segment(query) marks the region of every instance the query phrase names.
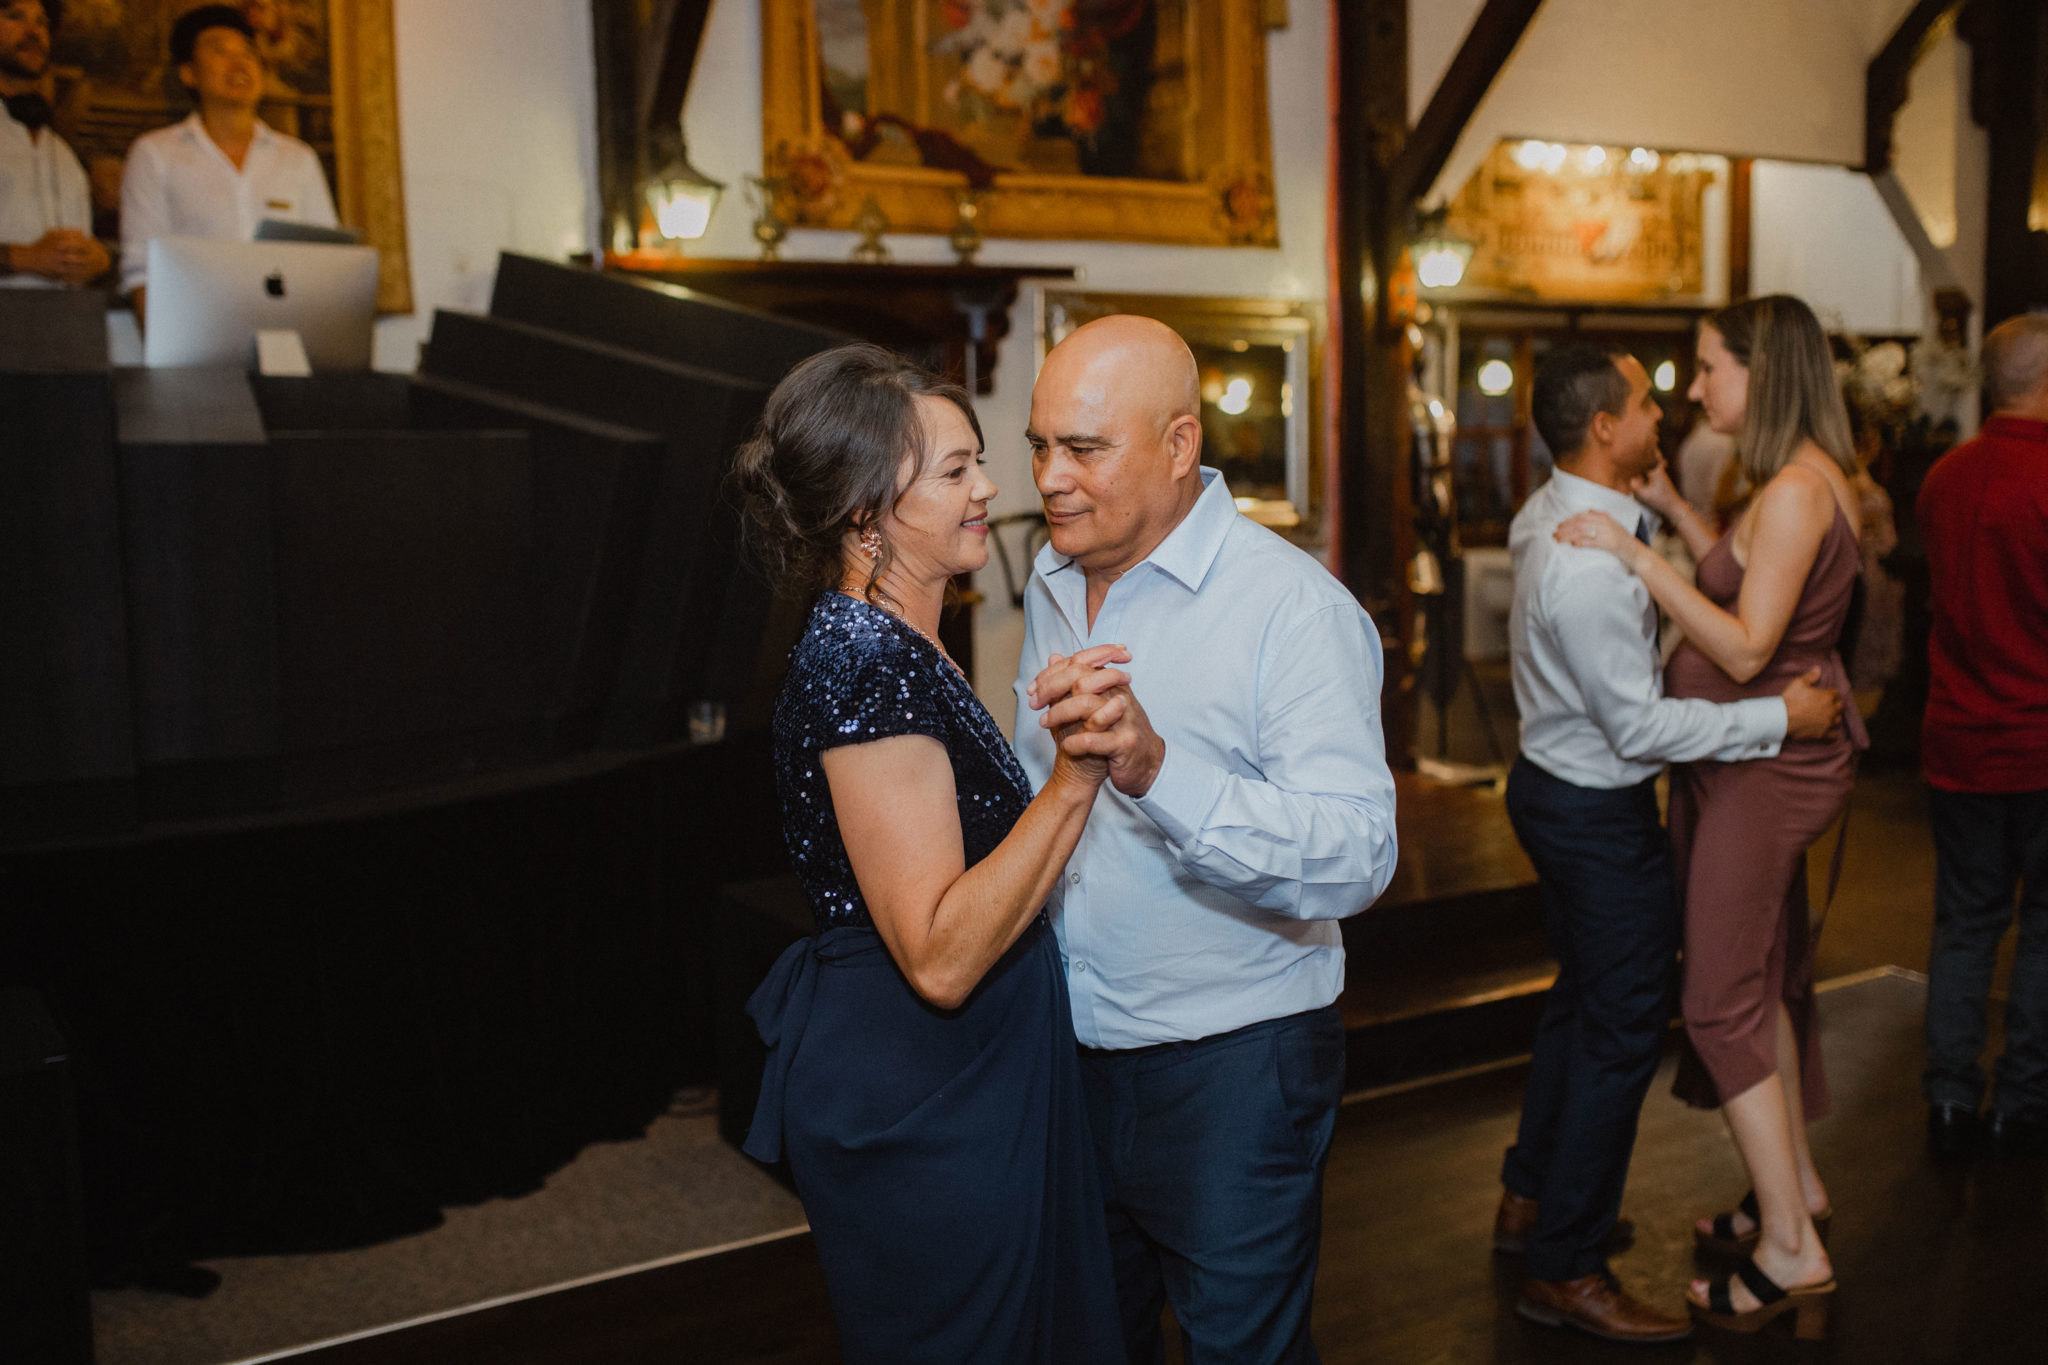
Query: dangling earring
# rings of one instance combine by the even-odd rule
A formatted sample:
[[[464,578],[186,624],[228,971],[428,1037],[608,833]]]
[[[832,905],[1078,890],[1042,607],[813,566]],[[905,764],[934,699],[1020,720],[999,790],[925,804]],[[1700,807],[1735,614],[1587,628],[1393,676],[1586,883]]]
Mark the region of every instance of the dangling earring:
[[[862,551],[872,560],[879,560],[883,551],[883,541],[878,529],[871,526],[861,533],[858,543]]]

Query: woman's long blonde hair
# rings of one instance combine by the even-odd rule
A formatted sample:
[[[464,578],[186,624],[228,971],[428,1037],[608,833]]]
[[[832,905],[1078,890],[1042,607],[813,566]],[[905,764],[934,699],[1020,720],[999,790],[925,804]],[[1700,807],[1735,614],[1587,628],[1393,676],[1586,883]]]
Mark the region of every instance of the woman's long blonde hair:
[[[1761,488],[1793,457],[1803,442],[1811,440],[1852,479],[1858,468],[1847,414],[1826,333],[1809,307],[1796,297],[1781,294],[1742,300],[1716,311],[1702,321],[1719,335],[1725,348],[1749,371],[1747,404],[1740,456],[1742,467],[1752,486]]]

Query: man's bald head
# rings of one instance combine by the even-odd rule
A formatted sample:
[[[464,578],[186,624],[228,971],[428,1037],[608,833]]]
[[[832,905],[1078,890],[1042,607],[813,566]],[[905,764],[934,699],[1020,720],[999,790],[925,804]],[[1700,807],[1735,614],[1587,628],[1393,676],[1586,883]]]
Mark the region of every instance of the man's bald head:
[[[2048,316],[2025,314],[2006,320],[1986,335],[1981,348],[1985,381],[1994,410],[2024,415],[2033,420],[2048,420]]]
[[[1173,330],[1153,319],[1115,314],[1078,327],[1049,352],[1033,392],[1030,429],[1034,476],[1044,502],[1054,550],[1078,561],[1089,575],[1113,578],[1142,560],[1182,519],[1200,495],[1200,396],[1196,363],[1186,344]]]
[[[1050,351],[1038,382],[1101,386],[1104,393],[1116,393],[1121,401],[1151,413],[1162,424],[1183,416],[1199,418],[1200,403],[1198,371],[1193,355],[1181,337],[1165,324],[1147,317],[1119,314],[1093,320],[1074,330]]]

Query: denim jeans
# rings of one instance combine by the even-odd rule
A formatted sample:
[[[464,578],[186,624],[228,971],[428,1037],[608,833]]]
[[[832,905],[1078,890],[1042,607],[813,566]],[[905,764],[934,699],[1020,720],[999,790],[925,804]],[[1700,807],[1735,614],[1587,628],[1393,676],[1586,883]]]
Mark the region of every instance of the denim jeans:
[[[2008,1118],[2031,1122],[2048,1121],[2048,790],[2019,793],[1966,793],[1930,789],[1930,803],[1937,858],[1934,937],[1929,966],[1924,1089],[1927,1101],[1978,1108],[1984,1096],[1984,1076],[1978,1063],[1985,1046],[1987,999],[2000,940],[2018,912],[2018,940],[2005,1015],[2005,1048],[1996,1065],[1994,1107]]]

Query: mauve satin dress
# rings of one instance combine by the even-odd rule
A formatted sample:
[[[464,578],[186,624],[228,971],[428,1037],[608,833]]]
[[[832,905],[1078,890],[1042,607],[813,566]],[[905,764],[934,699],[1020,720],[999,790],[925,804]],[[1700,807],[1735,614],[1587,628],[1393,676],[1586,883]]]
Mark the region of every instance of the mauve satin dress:
[[[1830,1101],[1819,1045],[1813,991],[1814,945],[1806,877],[1806,852],[1846,808],[1858,753],[1869,742],[1855,705],[1848,704],[1842,729],[1827,740],[1788,740],[1775,758],[1729,763],[1705,761],[1672,766],[1668,821],[1684,922],[1682,1005],[1687,1040],[1673,1092],[1690,1104],[1711,1108],[1776,1073],[1775,1012],[1784,1003],[1799,1043],[1804,1110],[1809,1120],[1826,1114]],[[1666,668],[1666,694],[1721,702],[1777,694],[1809,668],[1821,667],[1821,684],[1849,696],[1849,681],[1837,645],[1860,568],[1856,531],[1838,505],[1778,649],[1761,672],[1739,685],[1689,642],[1680,645]],[[1698,589],[1722,608],[1733,613],[1745,573],[1733,554],[1733,528],[1699,562]]]

